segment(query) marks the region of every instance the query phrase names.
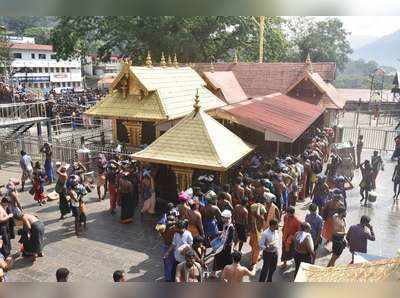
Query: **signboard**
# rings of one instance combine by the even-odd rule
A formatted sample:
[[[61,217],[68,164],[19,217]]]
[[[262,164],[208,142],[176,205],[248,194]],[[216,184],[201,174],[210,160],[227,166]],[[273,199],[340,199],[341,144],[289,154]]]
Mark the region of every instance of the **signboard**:
[[[54,74],[53,77],[55,78],[64,79],[68,78],[68,75],[66,74]]]
[[[28,77],[19,77],[13,78],[13,80],[14,82],[27,83],[27,82],[32,83],[37,83],[50,82],[50,76],[30,76]]]

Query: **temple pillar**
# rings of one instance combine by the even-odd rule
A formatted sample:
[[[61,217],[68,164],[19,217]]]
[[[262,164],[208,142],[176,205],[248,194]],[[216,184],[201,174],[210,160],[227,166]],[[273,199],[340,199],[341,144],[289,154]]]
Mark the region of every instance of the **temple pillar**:
[[[172,167],[172,169],[175,173],[176,175],[178,192],[184,191],[190,187],[192,186],[192,181],[193,169],[177,167]]]
[[[116,141],[118,140],[117,135],[117,119],[112,119],[112,138],[115,142]]]
[[[141,145],[142,135],[142,123],[137,121],[125,121],[127,122],[123,122],[123,123],[127,129],[129,139],[129,143],[133,146],[139,146]]]

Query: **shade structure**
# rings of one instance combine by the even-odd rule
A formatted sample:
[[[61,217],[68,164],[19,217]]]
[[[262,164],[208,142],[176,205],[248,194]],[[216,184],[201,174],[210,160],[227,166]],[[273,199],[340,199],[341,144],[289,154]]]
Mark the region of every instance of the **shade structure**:
[[[243,102],[223,107],[217,111],[217,116],[234,122],[247,127],[264,133],[266,141],[273,141],[291,143],[297,140],[324,112],[324,108],[278,93],[266,96],[253,99]]]
[[[296,282],[369,282],[400,281],[400,258],[390,258],[392,259],[387,259],[349,265],[339,265],[332,267],[323,267],[302,263],[295,279]]]
[[[249,145],[217,121],[203,111],[196,109],[164,134],[143,150],[134,154],[134,158],[141,161],[163,164],[187,168],[202,169],[217,171],[225,171],[252,151],[253,147]]]

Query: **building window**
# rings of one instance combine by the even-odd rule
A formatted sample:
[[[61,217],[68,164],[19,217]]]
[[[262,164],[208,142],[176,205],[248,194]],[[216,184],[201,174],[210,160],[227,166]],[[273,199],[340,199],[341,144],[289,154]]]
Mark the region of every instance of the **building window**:
[[[57,60],[56,59],[56,54],[51,54],[51,59]]]
[[[46,73],[50,72],[49,71],[49,70],[46,66],[44,69],[45,74]]]
[[[22,57],[22,53],[13,53],[13,58],[17,59],[21,59]]]
[[[50,73],[53,73],[54,72],[54,68],[52,66],[50,69]]]
[[[62,74],[63,73],[65,72],[65,68],[63,66],[61,69]]]
[[[77,82],[77,87],[80,87],[81,85],[81,83],[79,82]]]
[[[42,83],[41,82],[39,86],[41,87],[39,88],[44,88],[44,84]]]
[[[38,69],[39,74],[40,73],[42,73],[42,68],[40,66]]]
[[[70,72],[70,68],[66,68],[66,72],[69,73]]]
[[[32,68],[32,72],[35,73],[39,72],[38,71],[38,69],[36,68]]]
[[[31,58],[34,59],[35,59],[35,54],[33,53],[31,53]]]
[[[38,86],[38,84],[36,83],[31,84],[33,85],[33,88],[37,88]]]
[[[38,58],[41,59],[46,59],[46,54],[38,54]]]
[[[57,67],[55,69],[57,74],[59,72],[59,68]]]
[[[72,87],[75,87],[76,85],[76,83],[74,82],[72,82]]]
[[[66,83],[64,82],[62,82],[62,87],[66,87]]]

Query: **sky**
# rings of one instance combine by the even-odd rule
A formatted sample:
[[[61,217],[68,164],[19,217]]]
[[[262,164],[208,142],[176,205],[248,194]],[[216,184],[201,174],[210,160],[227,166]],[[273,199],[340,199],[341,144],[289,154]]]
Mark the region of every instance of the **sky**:
[[[365,36],[370,36],[379,37],[390,34],[400,29],[400,16],[341,16],[337,18],[339,18],[343,21],[344,27],[354,35]],[[325,17],[316,17],[319,18],[327,18]]]

